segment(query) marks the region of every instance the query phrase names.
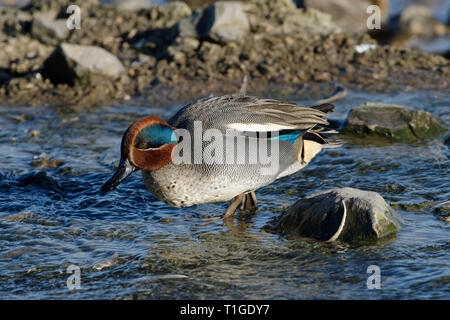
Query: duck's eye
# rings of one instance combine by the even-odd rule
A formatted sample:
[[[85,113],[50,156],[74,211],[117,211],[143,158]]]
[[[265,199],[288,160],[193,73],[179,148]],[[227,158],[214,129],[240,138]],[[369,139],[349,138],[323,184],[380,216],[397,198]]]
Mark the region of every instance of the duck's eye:
[[[135,147],[139,149],[145,150],[146,149],[157,148],[161,147],[161,144],[159,143],[155,143],[151,141],[146,141],[140,140],[142,141],[138,141],[135,143]]]
[[[144,142],[139,142],[141,143],[138,143],[136,147],[139,149],[147,149],[148,147],[148,143]]]

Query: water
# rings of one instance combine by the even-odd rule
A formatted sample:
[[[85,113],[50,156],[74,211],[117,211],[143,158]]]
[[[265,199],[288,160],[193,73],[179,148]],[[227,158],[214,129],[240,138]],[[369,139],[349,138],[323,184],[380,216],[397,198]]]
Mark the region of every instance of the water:
[[[323,152],[305,169],[257,191],[259,209],[256,214],[241,214],[225,225],[222,221],[205,222],[205,218],[221,216],[227,204],[206,204],[182,209],[172,208],[159,201],[145,189],[139,173],[130,177],[113,192],[101,196],[98,188],[111,176],[113,164],[118,162],[120,140],[123,132],[131,122],[147,114],[153,114],[166,119],[177,109],[176,105],[153,108],[129,104],[125,105],[96,107],[85,113],[59,113],[48,108],[0,107],[0,273],[0,297],[4,299],[121,299],[134,298],[157,299],[196,299],[213,298],[248,299],[347,299],[450,299],[450,257],[449,224],[439,219],[432,206],[450,199],[450,149],[439,139],[419,144],[371,143],[348,140],[342,148]],[[346,186],[376,191],[396,207],[405,223],[394,239],[369,245],[330,244],[311,240],[289,240],[260,230],[263,226],[286,207],[304,195],[320,190]],[[424,109],[450,121],[449,96],[443,92],[405,90],[387,94],[352,93],[337,103],[332,118],[343,119],[351,107],[366,101],[380,101],[398,103],[419,109]],[[368,290],[366,286],[368,265],[378,265],[381,270],[381,290]],[[66,272],[69,265],[80,267],[81,289],[69,290],[66,284],[70,274]],[[296,102],[311,102],[307,97],[296,97]]]

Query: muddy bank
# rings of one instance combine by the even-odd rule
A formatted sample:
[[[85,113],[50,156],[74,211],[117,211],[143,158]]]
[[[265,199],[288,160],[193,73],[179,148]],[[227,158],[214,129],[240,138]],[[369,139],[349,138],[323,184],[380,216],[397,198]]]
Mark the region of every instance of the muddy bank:
[[[78,4],[82,11],[80,28],[61,33],[61,25],[69,16],[66,11],[70,1],[55,1],[32,1],[22,9],[0,9],[0,24],[4,26],[0,34],[0,102],[8,104],[95,105],[139,96],[149,102],[157,103],[164,91],[171,91],[168,99],[193,98],[203,94],[233,92],[244,75],[250,76],[250,91],[258,91],[258,87],[269,85],[284,91],[295,91],[305,83],[325,83],[340,82],[359,89],[383,92],[406,86],[447,90],[450,77],[449,61],[442,56],[425,54],[413,49],[390,46],[360,46],[377,42],[367,34],[344,34],[328,15],[312,8],[299,9],[289,0],[266,1],[258,0],[192,9],[183,2],[171,2],[162,6],[130,11],[100,5],[95,1],[71,1],[70,4]],[[98,76],[98,69],[84,66],[82,74],[93,74],[88,81],[77,81],[80,65],[67,58],[66,66],[74,78],[70,80],[55,78],[49,70],[49,57],[60,49],[63,43],[102,48],[117,57],[123,67],[123,73],[113,78]],[[42,24],[42,15],[48,17]],[[93,60],[102,58],[94,55]]]

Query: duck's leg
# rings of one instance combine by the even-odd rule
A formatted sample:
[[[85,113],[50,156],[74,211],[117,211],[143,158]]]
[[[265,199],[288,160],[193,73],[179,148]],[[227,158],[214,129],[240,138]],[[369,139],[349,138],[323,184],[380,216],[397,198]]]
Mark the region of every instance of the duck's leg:
[[[231,217],[234,213],[241,202],[245,195],[246,194],[240,194],[234,198],[229,206],[226,210],[223,216],[223,218]]]
[[[256,205],[256,196],[255,194],[252,190],[251,192],[245,193],[240,194],[234,198],[229,206],[226,210],[222,218],[226,218],[232,216],[240,204],[241,204],[241,210],[248,210],[254,208]]]
[[[242,200],[242,204],[240,210],[250,210],[256,207],[257,202],[255,193],[253,192],[255,191],[250,191],[252,192],[246,193],[245,192],[244,197]]]

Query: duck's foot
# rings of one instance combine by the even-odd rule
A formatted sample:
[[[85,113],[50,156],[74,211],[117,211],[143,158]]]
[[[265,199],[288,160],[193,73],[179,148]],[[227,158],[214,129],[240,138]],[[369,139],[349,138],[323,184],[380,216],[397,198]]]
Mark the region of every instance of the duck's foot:
[[[240,203],[241,205],[240,211],[241,210],[249,210],[255,208],[257,203],[255,194],[252,190],[251,192],[241,194],[235,197],[232,201],[230,205],[226,210],[223,216],[223,218],[231,217],[235,212],[239,205]]]

